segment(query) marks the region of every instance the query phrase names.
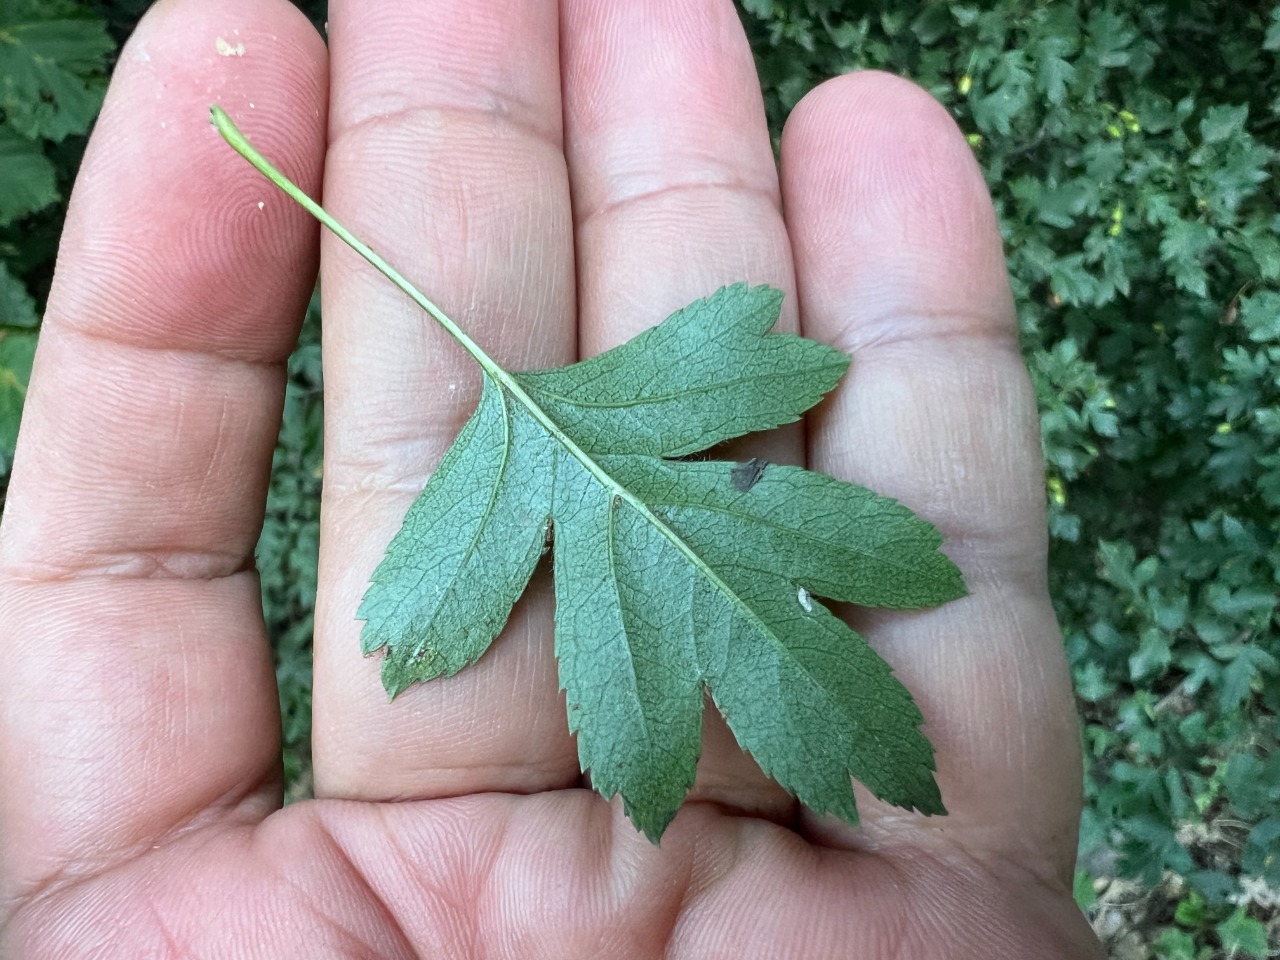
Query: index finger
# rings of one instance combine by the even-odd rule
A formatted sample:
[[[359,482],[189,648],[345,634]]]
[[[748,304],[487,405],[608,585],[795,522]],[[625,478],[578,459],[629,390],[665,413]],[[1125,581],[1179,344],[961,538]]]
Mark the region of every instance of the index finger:
[[[98,870],[210,811],[264,813],[278,801],[278,697],[252,564],[283,396],[284,368],[316,269],[316,225],[232,153],[208,125],[209,103],[220,99],[308,190],[317,187],[322,159],[326,54],[312,26],[288,3],[233,0],[214,5],[180,0],[156,5],[125,48],[75,188],[40,344],[0,538],[0,704],[0,855],[4,903],[60,878]]]

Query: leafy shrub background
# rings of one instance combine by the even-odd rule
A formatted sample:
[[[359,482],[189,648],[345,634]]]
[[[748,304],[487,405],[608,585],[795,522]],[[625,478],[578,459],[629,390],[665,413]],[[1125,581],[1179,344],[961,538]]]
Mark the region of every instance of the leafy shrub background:
[[[1197,0],[967,4],[806,0],[738,0],[758,60],[774,134],[789,110],[814,83],[843,70],[880,67],[917,79],[954,113],[981,163],[1001,216],[1027,357],[1040,399],[1052,537],[1051,580],[1083,711],[1087,799],[1076,894],[1117,957],[1265,957],[1280,954],[1280,620],[1280,206],[1275,182],[1280,126],[1280,6]],[[113,52],[146,6],[144,1],[0,0],[0,499],[69,186],[101,97]],[[310,641],[315,584],[321,444],[319,314],[313,303],[295,356],[259,555],[266,613],[276,648],[284,721],[286,771],[304,795],[310,720]],[[324,3],[301,4],[321,25]]]

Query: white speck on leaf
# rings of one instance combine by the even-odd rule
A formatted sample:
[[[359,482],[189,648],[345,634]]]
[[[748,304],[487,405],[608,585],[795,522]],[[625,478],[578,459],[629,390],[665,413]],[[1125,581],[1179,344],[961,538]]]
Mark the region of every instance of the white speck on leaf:
[[[259,210],[263,210],[265,205],[263,201],[258,201],[257,206]]]
[[[806,613],[812,613],[813,609],[813,605],[811,601],[811,596],[805,587],[799,587],[797,591],[797,600]]]
[[[244,43],[230,44],[225,38],[219,37],[216,40],[216,49],[221,56],[244,56],[245,52]]]

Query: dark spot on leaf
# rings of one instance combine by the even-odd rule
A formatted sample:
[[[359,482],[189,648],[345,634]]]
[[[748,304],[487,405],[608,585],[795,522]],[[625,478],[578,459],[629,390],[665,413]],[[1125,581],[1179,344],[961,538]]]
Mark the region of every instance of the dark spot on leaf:
[[[762,458],[752,458],[746,462],[735,464],[731,469],[731,482],[736,489],[742,492],[748,492],[761,478],[765,470],[769,465],[769,461]]]

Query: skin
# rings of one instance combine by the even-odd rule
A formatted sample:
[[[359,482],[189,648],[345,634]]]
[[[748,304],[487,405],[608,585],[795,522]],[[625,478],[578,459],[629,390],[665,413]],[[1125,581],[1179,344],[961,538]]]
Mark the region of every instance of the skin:
[[[993,212],[972,154],[944,109],[907,81],[870,73],[828,81],[795,109],[775,168],[749,50],[729,0],[452,0],[331,3],[330,50],[282,0],[163,0],[148,14],[124,51],[73,195],[0,536],[0,950],[5,957],[859,958],[1100,958],[1100,950],[1069,895],[1080,797],[1077,731],[1059,633],[1047,598],[1038,434]],[[973,595],[931,612],[847,612],[921,702],[950,816],[930,819],[883,806],[860,790],[861,829],[798,812],[710,718],[698,785],[657,849],[582,783],[555,678],[548,583],[541,573],[493,650],[474,669],[385,701],[375,660],[360,657],[353,611],[382,550],[477,397],[478,370],[394,289],[254,174],[206,124],[210,101],[220,101],[264,153],[418,283],[476,339],[512,368],[560,364],[610,347],[726,281],[770,282],[788,292],[782,324],[854,353],[854,371],[807,425],[750,445],[750,453],[809,465],[899,498],[940,527]],[[325,295],[326,467],[315,656],[314,750],[316,799],[281,810],[277,693],[252,562],[283,394],[284,366],[318,263]]]

